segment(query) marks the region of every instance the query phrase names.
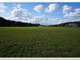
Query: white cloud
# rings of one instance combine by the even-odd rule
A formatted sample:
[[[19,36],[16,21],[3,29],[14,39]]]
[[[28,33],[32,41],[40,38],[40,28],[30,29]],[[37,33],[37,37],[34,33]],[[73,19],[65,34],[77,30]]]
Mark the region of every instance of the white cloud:
[[[31,21],[33,23],[39,23],[41,21],[41,17],[39,16],[34,16]]]
[[[71,21],[69,22],[74,21],[80,21],[80,8],[75,8],[77,9],[73,9],[73,11],[71,11],[68,13],[64,14],[65,21],[67,22]]]
[[[33,16],[29,13],[30,12],[25,9],[21,8],[21,5],[19,4],[17,4],[16,7],[14,7],[12,11],[10,13],[11,16],[7,18],[10,19],[17,21],[25,22],[29,22],[29,21],[32,17]]]
[[[76,8],[75,11],[76,13],[80,13],[80,8]]]
[[[31,23],[35,23],[39,24],[43,22],[45,19],[42,19],[46,17],[42,16],[33,16],[28,10],[21,8],[21,5],[19,4],[17,4],[10,13],[12,14],[10,14],[11,16],[6,19],[8,19],[16,21],[27,22]]]
[[[74,8],[74,12],[69,12],[69,13],[65,15],[65,17],[69,17],[73,18],[80,17],[80,8],[76,8],[75,10]]]
[[[80,14],[79,14],[75,12],[70,12],[69,15],[69,17],[79,17],[80,15]]]
[[[10,13],[10,17],[7,18],[10,20],[18,21],[25,22],[34,23],[35,25],[35,23],[39,24],[44,25],[56,24],[59,23],[59,20],[55,18],[53,19],[51,19],[45,16],[46,15],[36,16],[32,15],[27,9],[22,8],[20,4],[16,4],[14,8],[12,9]],[[34,8],[38,10],[34,10],[37,12],[40,12],[45,8],[41,5],[38,5]],[[50,8],[51,10],[51,7]]]
[[[32,23],[36,24],[35,23],[39,24],[44,25],[57,24],[61,22],[59,20],[55,18],[53,19],[49,18],[44,15],[40,16],[33,16],[30,12],[25,9],[21,8],[21,6],[22,5],[18,4],[12,9],[14,10],[11,10],[11,14],[10,15],[12,16],[8,17],[8,19],[16,21],[27,22]]]
[[[39,4],[41,5],[38,5],[34,7],[34,11],[39,12],[41,12],[43,9],[44,11],[44,9],[43,5]]]
[[[51,13],[55,11],[59,6],[60,5],[54,4],[50,4],[46,10],[47,12]]]
[[[71,12],[72,9],[73,8],[67,5],[64,5],[63,8],[63,14],[69,14],[67,13]]]
[[[31,21],[31,23],[34,23],[35,25],[35,23],[43,25],[50,25],[59,24],[63,22],[63,20],[61,20],[58,18],[54,18],[54,19],[46,17],[44,16],[46,15],[41,15],[43,16],[34,16]]]
[[[0,3],[0,14],[6,13],[5,12],[7,7],[2,3]]]
[[[58,4],[50,4],[47,8],[40,4],[34,7],[34,11],[39,12],[43,11],[44,10],[47,12],[51,13],[55,11],[59,6]]]

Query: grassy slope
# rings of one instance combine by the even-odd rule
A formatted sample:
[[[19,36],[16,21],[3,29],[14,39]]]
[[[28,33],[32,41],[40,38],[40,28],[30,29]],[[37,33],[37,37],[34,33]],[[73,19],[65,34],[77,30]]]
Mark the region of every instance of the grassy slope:
[[[67,57],[73,56],[76,57],[80,57],[80,28],[73,28],[57,27],[0,27],[0,57],[64,57],[62,56]]]

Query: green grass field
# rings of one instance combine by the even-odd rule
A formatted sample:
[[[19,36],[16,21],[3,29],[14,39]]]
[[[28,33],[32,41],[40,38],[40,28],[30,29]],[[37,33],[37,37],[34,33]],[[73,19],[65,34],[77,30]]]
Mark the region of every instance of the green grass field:
[[[76,28],[64,27],[0,27],[0,57],[80,57],[80,28]]]

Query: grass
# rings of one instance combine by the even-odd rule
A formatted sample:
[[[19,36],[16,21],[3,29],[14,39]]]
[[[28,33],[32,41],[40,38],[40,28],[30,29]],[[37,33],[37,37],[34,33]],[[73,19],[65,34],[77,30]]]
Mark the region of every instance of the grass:
[[[80,57],[80,28],[76,28],[62,27],[0,27],[0,57]]]

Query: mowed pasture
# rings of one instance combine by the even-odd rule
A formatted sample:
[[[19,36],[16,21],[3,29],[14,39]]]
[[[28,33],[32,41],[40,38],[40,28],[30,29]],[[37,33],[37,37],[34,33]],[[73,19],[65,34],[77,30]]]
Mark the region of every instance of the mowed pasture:
[[[0,57],[80,57],[80,28],[76,27],[75,28],[73,27],[0,27]]]

